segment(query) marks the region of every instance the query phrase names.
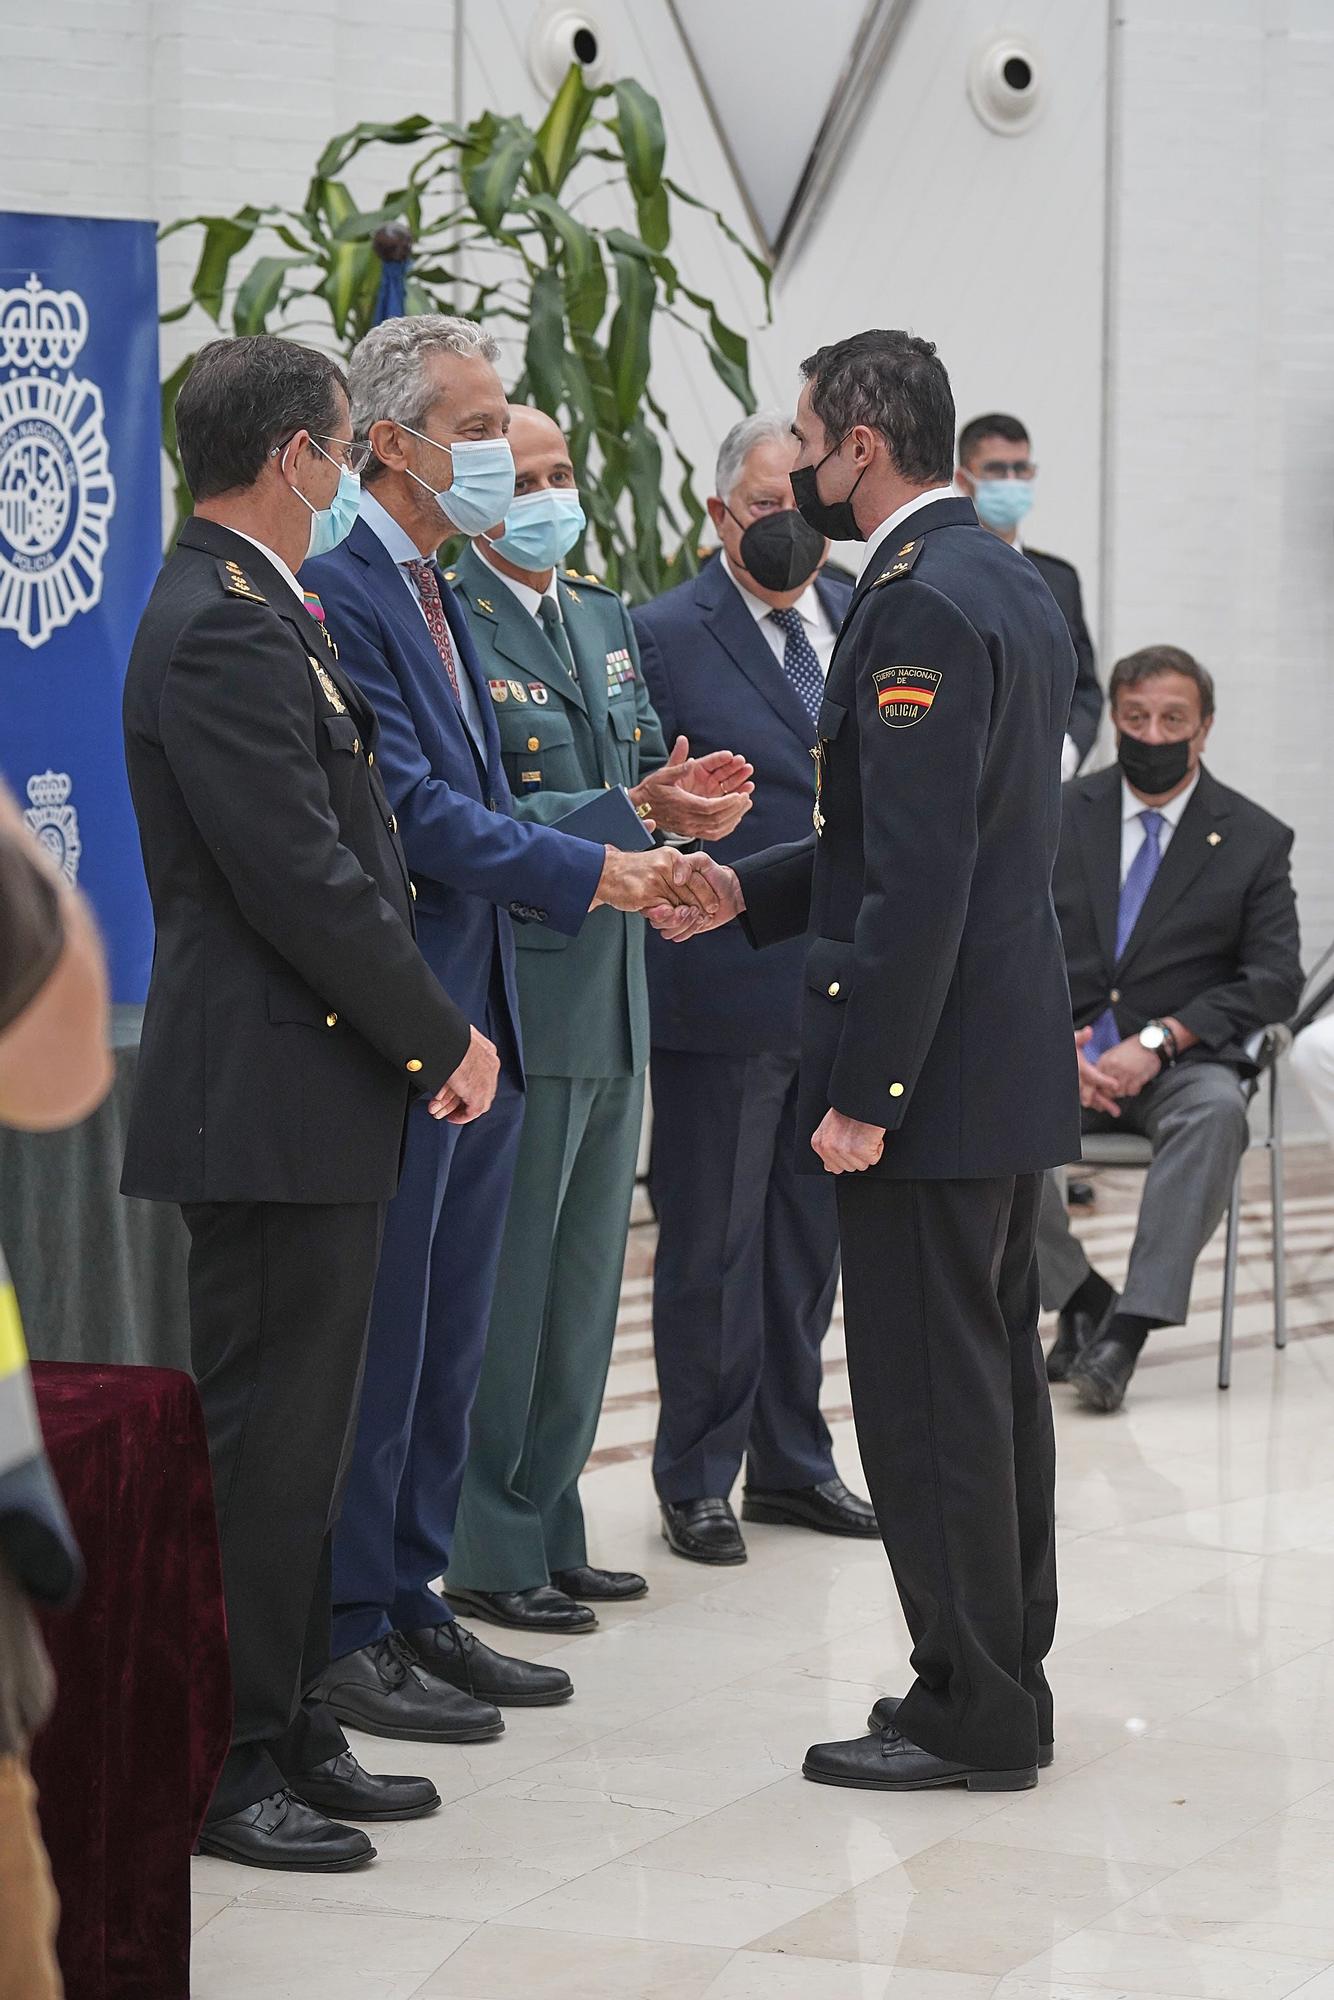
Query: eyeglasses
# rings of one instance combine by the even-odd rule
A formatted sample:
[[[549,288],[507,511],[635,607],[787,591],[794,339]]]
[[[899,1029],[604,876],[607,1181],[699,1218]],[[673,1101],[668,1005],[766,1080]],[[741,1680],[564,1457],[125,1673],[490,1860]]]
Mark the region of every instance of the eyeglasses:
[[[1033,479],[1038,469],[1035,463],[1028,461],[1012,461],[989,460],[972,469],[974,476],[990,480],[1012,478],[1028,481]]]
[[[360,475],[372,456],[372,444],[367,440],[349,440],[324,434],[311,434],[318,442],[336,447],[341,456],[341,461],[353,474]]]

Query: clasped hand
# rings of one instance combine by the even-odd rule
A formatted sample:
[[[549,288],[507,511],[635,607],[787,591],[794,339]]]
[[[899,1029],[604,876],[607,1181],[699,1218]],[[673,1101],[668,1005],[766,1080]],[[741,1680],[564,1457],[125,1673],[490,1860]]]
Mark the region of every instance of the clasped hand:
[[[678,736],[667,763],[630,790],[631,801],[664,832],[683,838],[717,841],[730,835],[751,807],[753,791],[753,765],[731,751],[717,751],[692,760],[687,737]]]
[[[1137,1038],[1123,1040],[1091,1063],[1084,1052],[1093,1034],[1092,1026],[1078,1030],[1075,1036],[1080,1104],[1083,1108],[1115,1118],[1121,1117],[1121,1101],[1136,1096],[1162,1072],[1157,1052],[1143,1048]]]

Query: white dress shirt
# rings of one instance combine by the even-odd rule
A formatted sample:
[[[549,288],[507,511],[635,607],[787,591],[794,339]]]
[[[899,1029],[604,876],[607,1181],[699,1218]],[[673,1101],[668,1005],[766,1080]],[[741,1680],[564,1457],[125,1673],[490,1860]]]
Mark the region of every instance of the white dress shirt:
[[[403,527],[375,497],[372,491],[363,485],[360,500],[360,517],[376,535],[397,567],[403,582],[425,619],[418,587],[412,575],[404,566],[408,562],[426,559]],[[468,672],[456,648],[456,668],[463,718],[474,743],[484,754],[486,738],[477,698]]]
[[[858,578],[865,576],[883,542],[915,512],[941,500],[962,498],[952,484],[938,486],[919,495],[898,509],[876,528],[866,542],[865,557]]]
[[[535,621],[540,620],[540,607],[545,597],[555,604],[560,623],[564,623],[557,586],[557,571],[553,568],[546,590],[540,593],[529,585],[501,571],[492,559],[489,548],[479,539],[472,543],[474,551],[518,600],[523,607]]]
[[[1184,790],[1164,806],[1150,807],[1133,792],[1123,777],[1122,784],[1122,816],[1120,881],[1123,886],[1129,870],[1147,836],[1140,816],[1147,811],[1158,811],[1164,822],[1157,833],[1160,857],[1164,854],[1198,785],[1199,767]]]
[[[807,636],[818,658],[822,675],[826,678],[838,634],[826,614],[813,579],[792,607],[800,614]],[[749,590],[733,571],[724,552],[720,558],[724,570],[753,618],[778,663],[782,666],[787,634],[771,617],[773,607]]]
[[[256,548],[267,561],[279,574],[299,601],[304,605],[305,594],[296,577],[275,550],[255,538],[238,529],[230,530]]]

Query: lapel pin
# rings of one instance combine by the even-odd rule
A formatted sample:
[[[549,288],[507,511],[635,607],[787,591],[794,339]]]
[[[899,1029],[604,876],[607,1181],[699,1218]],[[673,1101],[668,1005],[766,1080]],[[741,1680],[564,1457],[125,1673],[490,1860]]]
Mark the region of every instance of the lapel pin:
[[[1222,842],[1222,835],[1216,831],[1212,831],[1208,836],[1208,844],[1213,847],[1217,847]]]

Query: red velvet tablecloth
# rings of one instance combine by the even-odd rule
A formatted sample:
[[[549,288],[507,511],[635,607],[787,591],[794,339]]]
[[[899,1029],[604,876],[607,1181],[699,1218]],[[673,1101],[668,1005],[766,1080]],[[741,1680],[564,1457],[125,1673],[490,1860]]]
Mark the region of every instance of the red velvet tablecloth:
[[[231,1703],[220,1567],[207,1446],[197,1392],[188,1375],[160,1368],[36,1362],[32,1372],[46,1445],[86,1562],[89,1577],[78,1607],[42,1621],[60,1686],[55,1715],[32,1749],[42,1826],[63,1908],[58,1952],[71,2000],[189,2000],[189,1855],[229,1742]]]

